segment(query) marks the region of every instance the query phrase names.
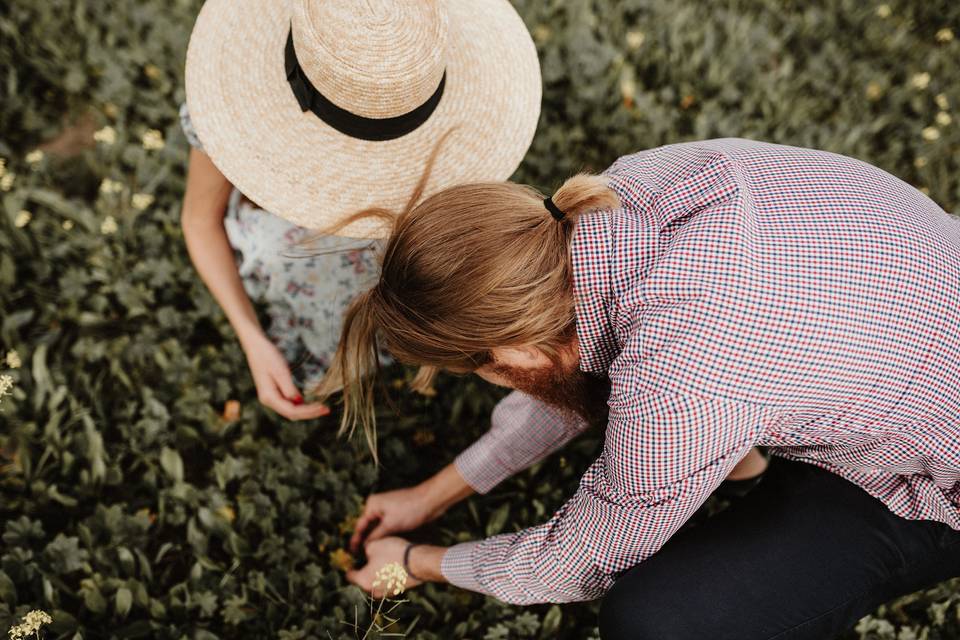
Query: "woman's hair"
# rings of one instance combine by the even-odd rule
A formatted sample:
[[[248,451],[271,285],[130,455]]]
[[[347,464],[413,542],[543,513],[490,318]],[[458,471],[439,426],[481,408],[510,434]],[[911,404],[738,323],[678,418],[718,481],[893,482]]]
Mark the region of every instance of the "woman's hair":
[[[509,182],[464,184],[441,190],[419,203],[444,136],[437,144],[409,201],[399,214],[378,208],[361,211],[323,233],[337,230],[357,220],[373,216],[393,223],[380,261],[381,271],[377,285],[355,298],[345,313],[339,346],[327,374],[315,390],[321,401],[342,390],[344,407],[340,431],[352,433],[359,423],[376,461],[376,429],[373,405],[373,378],[379,366],[379,342],[400,361],[421,366],[412,385],[416,391],[428,390],[440,368],[457,373],[468,373],[491,361],[494,347],[535,345],[554,361],[574,334],[574,309],[569,244],[577,218],[588,211],[619,206],[619,200],[602,176],[580,174],[566,180],[551,199],[566,216],[559,222],[545,209],[543,196],[533,188]]]

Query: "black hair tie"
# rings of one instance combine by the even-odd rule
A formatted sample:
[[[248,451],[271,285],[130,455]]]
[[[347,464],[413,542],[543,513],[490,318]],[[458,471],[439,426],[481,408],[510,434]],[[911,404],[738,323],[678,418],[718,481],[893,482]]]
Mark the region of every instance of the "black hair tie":
[[[557,207],[553,201],[551,196],[543,200],[545,208],[549,211],[551,215],[555,220],[560,221],[565,217],[565,213]]]

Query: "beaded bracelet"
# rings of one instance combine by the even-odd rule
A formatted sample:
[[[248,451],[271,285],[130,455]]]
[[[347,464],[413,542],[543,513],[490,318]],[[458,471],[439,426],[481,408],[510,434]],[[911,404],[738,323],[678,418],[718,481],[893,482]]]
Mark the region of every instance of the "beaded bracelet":
[[[414,575],[409,566],[409,555],[412,548],[416,546],[421,546],[421,543],[408,543],[408,544],[404,552],[403,561],[403,566],[408,576],[412,578],[417,581],[424,582],[424,580]]]

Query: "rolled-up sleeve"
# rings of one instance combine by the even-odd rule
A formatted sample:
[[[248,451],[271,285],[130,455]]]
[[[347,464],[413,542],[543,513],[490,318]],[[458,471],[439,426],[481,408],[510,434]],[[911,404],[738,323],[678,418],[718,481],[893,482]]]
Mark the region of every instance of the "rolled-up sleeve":
[[[603,453],[585,473],[577,491],[547,523],[521,531],[457,545],[446,550],[440,569],[448,581],[461,587],[487,593],[509,603],[524,604],[588,600],[600,597],[614,582],[618,574],[652,556],[698,508],[756,441],[772,412],[757,404],[689,395],[652,393],[637,396],[624,403],[612,402]]]
[[[541,460],[590,426],[582,418],[536,399],[520,391],[513,391],[502,399],[492,412],[490,429],[474,443],[455,458],[454,463],[463,478],[478,493],[486,493],[505,479]]]

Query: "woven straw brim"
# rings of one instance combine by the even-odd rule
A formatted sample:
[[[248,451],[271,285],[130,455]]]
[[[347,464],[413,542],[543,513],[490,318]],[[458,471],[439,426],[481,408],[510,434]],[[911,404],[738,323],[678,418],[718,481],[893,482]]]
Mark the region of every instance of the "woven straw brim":
[[[224,176],[257,205],[304,228],[322,229],[361,209],[378,205],[398,212],[408,200],[438,139],[451,127],[457,127],[443,147],[427,187],[426,195],[456,184],[506,180],[516,170],[532,140],[540,113],[541,81],[537,53],[526,27],[507,0],[445,0],[450,23],[446,86],[441,102],[428,121],[411,133],[390,141],[363,141],[340,133],[309,112],[302,112],[286,79],[284,65],[284,47],[290,25],[290,0],[207,0],[199,15],[188,47],[186,67],[186,96],[191,119],[206,152]],[[387,230],[381,222],[361,221],[344,228],[338,235],[362,238],[383,237]]]

